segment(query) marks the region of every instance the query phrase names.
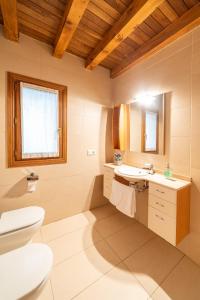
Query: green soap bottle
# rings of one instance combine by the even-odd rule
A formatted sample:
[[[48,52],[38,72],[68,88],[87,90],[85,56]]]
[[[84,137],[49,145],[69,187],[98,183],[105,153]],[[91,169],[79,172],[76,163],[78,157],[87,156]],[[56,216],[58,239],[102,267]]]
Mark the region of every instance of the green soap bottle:
[[[167,178],[171,178],[172,176],[172,172],[170,168],[169,163],[167,163],[167,166],[165,170],[164,171],[164,176]]]

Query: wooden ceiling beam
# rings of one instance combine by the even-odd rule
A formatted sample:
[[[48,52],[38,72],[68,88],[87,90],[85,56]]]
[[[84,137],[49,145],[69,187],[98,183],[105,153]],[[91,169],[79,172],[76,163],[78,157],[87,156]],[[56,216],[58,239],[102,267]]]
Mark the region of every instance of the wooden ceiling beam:
[[[122,15],[119,19],[105,36],[103,40],[98,43],[96,47],[89,55],[86,61],[86,69],[92,69],[102,62],[117,46],[133,32],[135,28],[145,20],[164,0],[134,0]]]
[[[126,71],[139,62],[141,62],[156,52],[160,50],[178,38],[190,31],[195,27],[200,25],[200,3],[199,3],[189,10],[184,14],[169,25],[161,32],[159,33],[151,39],[146,42],[135,51],[126,59],[121,63],[112,69],[111,73],[111,78],[115,78]]]
[[[53,56],[60,58],[62,57],[69,44],[80,21],[85,11],[90,0],[68,0],[67,3],[62,21],[61,22],[55,42],[55,48],[54,46]]]
[[[14,41],[18,41],[19,39],[18,21],[17,18],[17,5],[16,0],[0,0],[1,12],[2,12],[3,20],[3,28],[4,36],[8,39]]]

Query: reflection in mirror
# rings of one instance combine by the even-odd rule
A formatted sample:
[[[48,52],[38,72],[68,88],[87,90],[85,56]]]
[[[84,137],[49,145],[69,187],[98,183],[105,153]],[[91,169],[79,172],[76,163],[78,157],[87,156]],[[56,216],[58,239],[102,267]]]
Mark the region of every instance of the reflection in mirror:
[[[158,152],[158,112],[150,111],[145,111],[144,114],[144,121],[143,119],[144,125],[144,131],[143,136],[144,134],[143,151],[146,152]]]
[[[158,154],[164,154],[164,150],[165,138],[164,134],[165,122],[165,105],[164,94],[160,94],[162,95],[152,96],[147,95],[137,99],[130,104],[130,151],[151,153]]]

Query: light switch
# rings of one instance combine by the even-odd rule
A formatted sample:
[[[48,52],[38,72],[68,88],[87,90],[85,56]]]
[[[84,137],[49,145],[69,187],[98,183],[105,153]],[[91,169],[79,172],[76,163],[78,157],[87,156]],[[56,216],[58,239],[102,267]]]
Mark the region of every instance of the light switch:
[[[88,149],[87,152],[87,156],[95,156],[96,154],[96,150],[94,149]]]

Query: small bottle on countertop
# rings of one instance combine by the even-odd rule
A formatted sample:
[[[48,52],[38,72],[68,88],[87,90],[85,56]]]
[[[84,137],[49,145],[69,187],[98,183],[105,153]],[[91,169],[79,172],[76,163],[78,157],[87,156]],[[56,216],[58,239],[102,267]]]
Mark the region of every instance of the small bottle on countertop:
[[[164,173],[163,173],[166,178],[171,178],[172,176],[172,172],[170,168],[169,163],[167,163],[167,166],[165,170],[164,169]]]

